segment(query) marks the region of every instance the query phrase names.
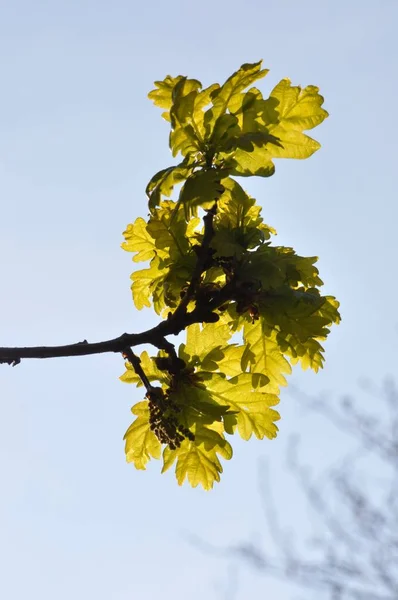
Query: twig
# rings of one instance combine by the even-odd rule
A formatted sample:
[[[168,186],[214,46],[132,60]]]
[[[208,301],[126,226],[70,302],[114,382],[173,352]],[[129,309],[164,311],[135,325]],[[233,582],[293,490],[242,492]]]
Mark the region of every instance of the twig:
[[[131,348],[126,348],[123,352],[123,356],[130,362],[134,369],[136,373],[140,378],[147,391],[148,395],[152,393],[153,387],[150,382],[142,368],[140,358],[136,355],[134,353]]]

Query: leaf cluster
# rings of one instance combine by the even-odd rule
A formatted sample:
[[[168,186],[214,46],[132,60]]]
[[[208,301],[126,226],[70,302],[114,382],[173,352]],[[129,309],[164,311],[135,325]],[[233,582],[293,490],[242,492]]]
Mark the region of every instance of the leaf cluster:
[[[221,458],[230,460],[233,450],[227,438],[237,432],[246,441],[254,434],[259,439],[276,437],[279,415],[274,408],[279,402],[280,386],[284,386],[292,365],[296,363],[316,371],[324,365],[324,341],[332,324],[339,322],[338,303],[334,297],[321,295],[322,281],[315,265],[317,257],[301,257],[291,248],[271,244],[275,230],[263,222],[261,208],[234,177],[270,176],[275,172],[274,158],[309,158],[319,147],[319,143],[304,133],[321,123],[327,116],[318,88],[293,86],[284,78],[266,99],[253,84],[267,74],[260,62],[244,65],[221,85],[215,84],[203,89],[199,81],[180,76],[157,81],[148,97],[164,111],[163,116],[170,124],[169,144],[173,156],[181,155],[181,162],[156,173],[147,186],[149,219],[139,218],[126,228],[122,248],[134,254],[132,261],[148,263],[132,274],[132,294],[136,309],[151,307],[166,320],[186,318],[186,340],[176,351],[173,344],[160,339],[154,356],[144,351],[139,358],[140,370],[128,361],[121,381],[146,386],[145,399],[132,408],[135,419],[125,434],[127,460],[144,470],[150,458],[163,458],[163,472],[174,465],[178,483],[188,480],[191,485],[210,489],[222,472]]]

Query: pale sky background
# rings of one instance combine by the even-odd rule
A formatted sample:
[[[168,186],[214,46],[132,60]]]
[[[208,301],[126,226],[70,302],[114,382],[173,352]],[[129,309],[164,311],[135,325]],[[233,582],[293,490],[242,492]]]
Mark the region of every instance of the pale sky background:
[[[1,95],[0,100],[0,255],[2,292],[0,300],[0,345],[34,345],[97,341],[146,328],[154,322],[150,312],[138,313],[133,306],[130,291],[131,256],[119,249],[125,225],[146,212],[145,186],[153,173],[173,163],[167,144],[168,126],[146,96],[156,78],[184,73],[207,84],[223,81],[243,63],[262,59],[271,73],[259,84],[264,93],[286,75],[297,85],[318,84],[331,117],[313,134],[324,146],[310,161],[278,161],[274,178],[245,180],[244,187],[262,203],[264,219],[278,230],[277,243],[291,245],[302,255],[318,255],[325,291],[339,297],[343,321],[328,340],[326,369],[320,374],[296,372],[289,380],[311,394],[329,392],[331,402],[347,390],[354,391],[363,376],[379,382],[396,372],[398,335],[397,230],[396,186],[397,170],[397,52],[398,0],[360,1],[256,1],[148,2],[88,0],[0,0]],[[289,493],[284,474],[284,453],[289,432],[302,431],[309,461],[319,468],[340,456],[341,444],[323,424],[302,412],[292,392],[282,392],[280,432],[277,441],[234,442],[235,457],[225,467],[221,483],[210,492],[178,486],[173,473],[160,476],[160,462],[154,461],[144,473],[125,463],[122,437],[131,421],[130,406],[142,397],[141,391],[117,381],[124,368],[118,355],[22,362],[17,368],[1,366],[0,470],[0,596],[6,600],[92,598],[97,600],[224,599],[226,563],[200,552],[186,540],[191,533],[219,545],[233,544],[242,539],[261,539],[263,524],[258,488],[258,462],[264,456],[271,463],[282,519],[294,527],[301,519],[299,502]],[[283,600],[297,597],[252,572],[241,572],[234,600],[262,597]]]

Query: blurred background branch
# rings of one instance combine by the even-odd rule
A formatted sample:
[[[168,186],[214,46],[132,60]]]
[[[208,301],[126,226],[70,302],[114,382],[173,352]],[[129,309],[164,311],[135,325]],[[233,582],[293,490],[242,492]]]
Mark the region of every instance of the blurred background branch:
[[[303,409],[319,415],[329,424],[348,435],[348,451],[341,452],[341,447],[334,441],[334,463],[317,471],[300,457],[307,451],[314,456],[323,452],[322,444],[314,445],[313,441],[298,434],[292,435],[287,448],[286,459],[290,493],[289,502],[295,505],[301,495],[310,525],[307,533],[301,533],[301,522],[292,527],[289,523],[290,514],[281,508],[282,500],[278,495],[270,464],[265,459],[261,463],[259,473],[261,504],[265,516],[267,544],[242,541],[219,552],[242,569],[249,566],[269,578],[273,578],[294,587],[293,598],[309,598],[312,592],[317,599],[332,600],[398,600],[398,389],[390,379],[379,388],[368,382],[362,385],[362,396],[357,400],[345,395],[338,403],[313,398],[296,389],[295,394]],[[244,597],[236,592],[235,569],[234,574],[235,598]],[[304,596],[296,596],[300,589]],[[232,580],[227,577],[229,589]]]

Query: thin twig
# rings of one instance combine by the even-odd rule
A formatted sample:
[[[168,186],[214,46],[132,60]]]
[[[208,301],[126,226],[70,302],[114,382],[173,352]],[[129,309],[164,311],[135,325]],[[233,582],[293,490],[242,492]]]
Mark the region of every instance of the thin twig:
[[[123,352],[123,356],[130,362],[134,369],[136,373],[140,378],[147,391],[148,395],[152,393],[153,387],[150,382],[142,368],[140,358],[136,355],[134,353],[131,348],[126,348]]]

